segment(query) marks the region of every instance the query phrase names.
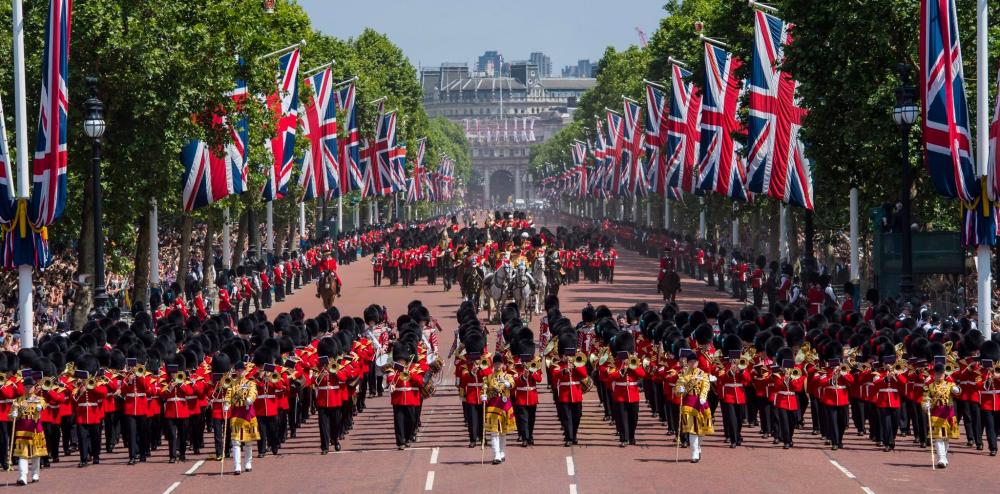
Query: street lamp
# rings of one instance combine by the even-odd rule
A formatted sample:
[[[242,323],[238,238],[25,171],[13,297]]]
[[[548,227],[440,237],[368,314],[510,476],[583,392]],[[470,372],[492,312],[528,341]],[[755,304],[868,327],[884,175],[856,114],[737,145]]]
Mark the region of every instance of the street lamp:
[[[101,155],[101,139],[106,129],[106,123],[104,119],[104,105],[97,97],[97,77],[87,77],[86,82],[91,96],[84,103],[86,114],[84,121],[84,130],[86,134],[92,141],[92,179],[91,183],[93,195],[94,251],[95,276],[94,283],[94,308],[99,311],[106,308],[107,302],[104,261],[104,244],[102,218],[102,198],[100,161]]]
[[[912,254],[911,204],[910,197],[912,182],[909,152],[909,137],[911,129],[917,119],[919,111],[916,100],[916,89],[910,82],[911,67],[907,64],[900,64],[898,68],[901,84],[895,91],[896,104],[893,110],[893,119],[900,129],[902,134],[902,177],[901,212],[903,229],[901,233],[901,257],[900,294],[904,301],[909,302],[914,293]]]

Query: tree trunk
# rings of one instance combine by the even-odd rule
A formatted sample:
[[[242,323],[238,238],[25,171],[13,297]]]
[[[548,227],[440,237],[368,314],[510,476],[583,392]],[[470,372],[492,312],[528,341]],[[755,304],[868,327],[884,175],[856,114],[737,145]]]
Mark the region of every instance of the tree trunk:
[[[136,242],[135,263],[133,278],[133,283],[131,297],[133,304],[142,303],[144,307],[148,302],[148,287],[150,279],[150,210],[146,208],[139,219],[138,237]]]
[[[800,247],[797,227],[798,219],[798,210],[794,208],[790,208],[787,213],[788,219],[788,237],[789,259],[791,264],[795,265],[795,262],[799,259],[800,253]]]
[[[182,293],[185,291],[186,279],[189,269],[191,254],[191,240],[193,224],[192,216],[184,214],[182,218],[181,229],[181,237],[180,254],[178,264],[177,275],[176,280]]]
[[[232,249],[232,254],[231,267],[232,269],[241,264],[245,250],[244,246],[247,241],[248,233],[248,216],[246,210],[245,210],[239,215],[237,239],[235,244]]]

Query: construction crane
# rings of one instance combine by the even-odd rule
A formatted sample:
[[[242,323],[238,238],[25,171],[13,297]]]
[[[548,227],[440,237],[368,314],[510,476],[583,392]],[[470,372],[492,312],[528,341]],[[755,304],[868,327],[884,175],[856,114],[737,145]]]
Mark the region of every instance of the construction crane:
[[[644,48],[648,45],[648,41],[647,37],[645,33],[641,28],[637,26],[635,29],[639,36],[642,47]]]

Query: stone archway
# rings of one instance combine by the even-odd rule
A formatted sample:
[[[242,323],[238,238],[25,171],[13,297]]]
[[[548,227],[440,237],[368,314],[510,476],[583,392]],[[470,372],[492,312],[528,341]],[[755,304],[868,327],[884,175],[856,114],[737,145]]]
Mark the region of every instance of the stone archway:
[[[510,197],[511,201],[516,193],[515,181],[514,183],[515,175],[511,171],[504,169],[492,171],[485,180],[489,180],[487,189],[489,193],[489,198],[497,203],[506,203]]]

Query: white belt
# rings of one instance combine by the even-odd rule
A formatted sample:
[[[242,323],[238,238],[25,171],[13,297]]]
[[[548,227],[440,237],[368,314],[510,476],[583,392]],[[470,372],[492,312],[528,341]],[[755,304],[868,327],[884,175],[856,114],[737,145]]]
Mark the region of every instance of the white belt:
[[[169,398],[165,401],[171,402],[184,401],[186,402],[186,398],[176,397],[171,397],[173,398]]]
[[[897,392],[899,391],[895,388],[886,388],[878,390],[878,392]]]
[[[779,391],[778,394],[785,395],[794,395],[798,394],[796,392],[786,391]]]
[[[418,389],[419,388],[407,387],[403,387],[401,388],[396,388],[392,391],[413,391]]]
[[[266,394],[262,395],[258,395],[257,398],[260,399],[274,399],[275,397],[275,395],[271,394]]]
[[[977,383],[974,381],[959,381],[958,383],[961,385],[974,385]]]
[[[578,381],[570,381],[566,382],[560,382],[559,385],[562,386],[567,386],[578,385],[582,384]]]
[[[993,395],[1000,394],[1000,390],[984,390],[979,392],[982,395]]]
[[[536,390],[536,387],[532,386],[528,386],[530,387],[521,387],[516,389],[515,391],[518,392],[523,392],[532,391]]]
[[[467,383],[466,386],[471,387],[482,387],[483,383]]]
[[[847,387],[846,386],[834,385],[829,385],[831,386],[827,386],[827,388],[837,390],[843,389],[847,389]]]
[[[144,397],[147,395],[144,393],[129,393],[124,396],[131,398]]]
[[[15,399],[3,399],[5,400],[0,400],[0,404],[14,403]]]
[[[337,385],[335,386],[321,386],[316,389],[323,390],[333,390],[340,389],[341,386]]]
[[[78,403],[77,407],[78,406],[85,407],[94,407],[98,406],[98,403],[89,402],[85,402],[83,403]]]
[[[724,387],[731,388],[740,388],[744,386],[744,385],[737,383],[728,383],[724,384]]]
[[[624,383],[616,382],[611,383],[615,386],[627,387],[630,386],[636,386],[640,384],[637,382],[626,382]]]

